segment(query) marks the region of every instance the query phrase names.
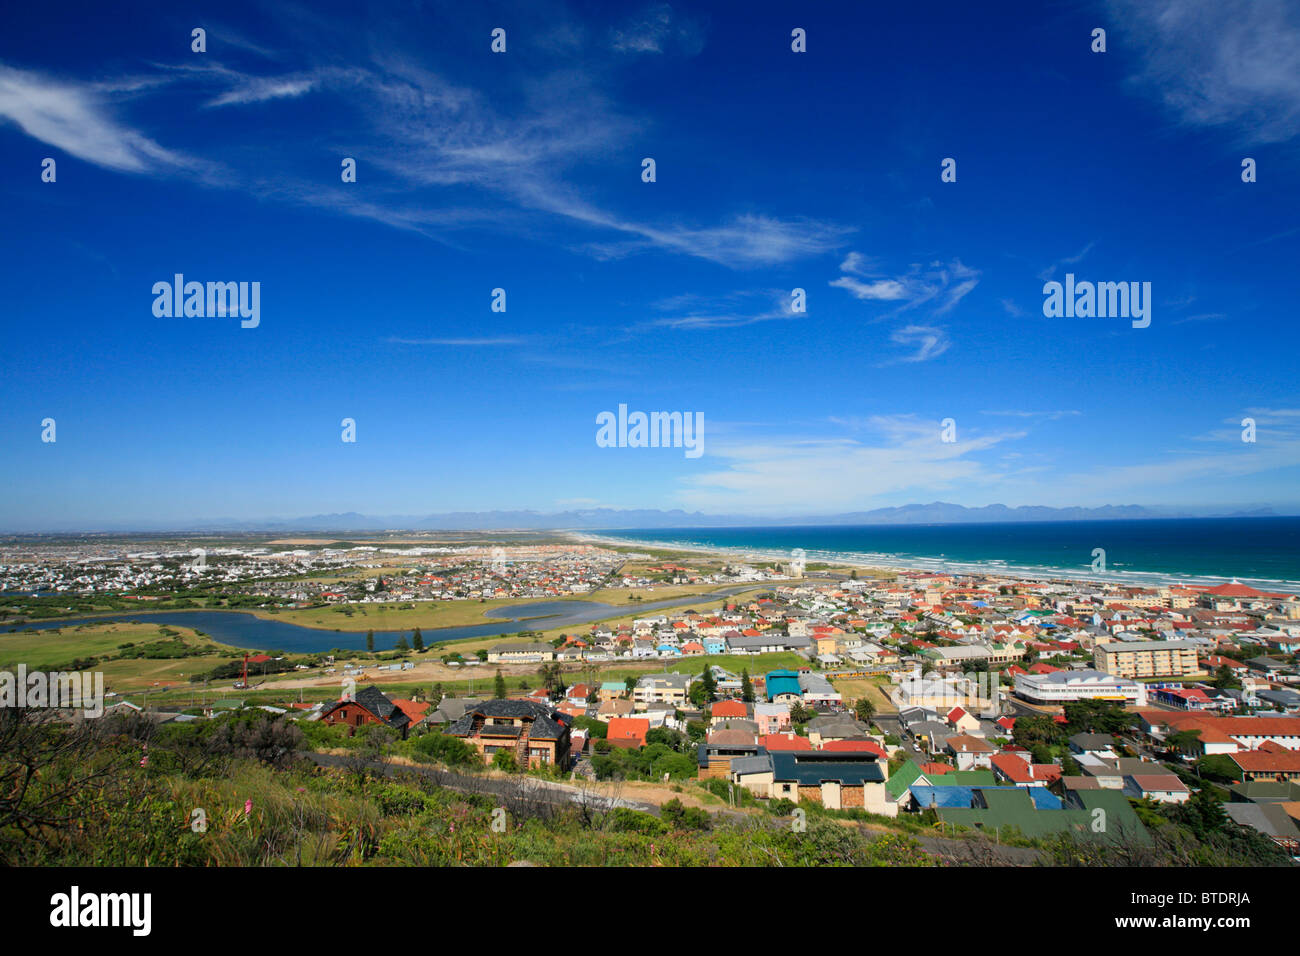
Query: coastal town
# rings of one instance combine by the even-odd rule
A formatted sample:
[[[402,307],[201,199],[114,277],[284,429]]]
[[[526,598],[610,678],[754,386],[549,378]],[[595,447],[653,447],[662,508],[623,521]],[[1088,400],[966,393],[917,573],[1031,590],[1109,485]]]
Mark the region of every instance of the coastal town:
[[[634,601],[591,623],[550,628],[545,617],[512,638],[439,642],[437,628],[416,628],[388,652],[291,655],[265,648],[222,666],[237,682],[204,675],[200,702],[193,682],[154,682],[143,695],[117,682],[108,712],[145,715],[154,723],[209,721],[255,711],[301,726],[327,728],[334,745],[347,749],[364,740],[432,762],[454,752],[461,771],[536,777],[546,786],[624,787],[654,801],[666,785],[706,810],[840,813],[929,827],[946,836],[994,834],[999,845],[1056,837],[1142,846],[1165,808],[1213,806],[1219,825],[1253,832],[1287,858],[1300,859],[1300,595],[1239,584],[1124,586],[1104,582],[822,565],[681,553],[670,557],[571,543],[554,545],[477,545],[452,554],[368,545],[347,551],[349,576],[326,584],[285,573],[270,581],[213,580],[200,607],[261,595],[268,609],[285,596],[307,607],[411,610],[419,601],[477,601],[671,593],[680,604],[640,614]],[[338,550],[295,549],[292,559],[270,552],[249,559],[263,563],[339,561]],[[33,566],[8,562],[24,582],[33,580]],[[73,580],[88,596],[101,582]],[[12,596],[6,608],[12,616],[26,609]]]

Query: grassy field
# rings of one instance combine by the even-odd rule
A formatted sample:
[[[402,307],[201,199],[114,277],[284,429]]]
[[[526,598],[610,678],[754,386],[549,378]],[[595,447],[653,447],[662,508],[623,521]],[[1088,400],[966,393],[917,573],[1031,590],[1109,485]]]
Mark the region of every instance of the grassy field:
[[[877,713],[886,714],[896,713],[896,707],[883,690],[881,681],[869,679],[836,679],[832,681],[834,687],[842,696],[845,702],[855,701],[867,695],[875,705]]]
[[[188,684],[189,675],[208,671],[241,652],[198,635],[192,629],[122,622],[117,623],[0,635],[0,669],[15,671],[19,664],[25,664],[29,671],[68,670],[72,660],[92,658],[117,658],[98,662],[93,669],[105,673],[105,688],[125,694],[171,684]],[[168,658],[124,658],[120,656],[132,650],[121,648],[123,644],[143,645],[172,639],[168,631],[177,635],[186,647],[210,652],[195,656]]]

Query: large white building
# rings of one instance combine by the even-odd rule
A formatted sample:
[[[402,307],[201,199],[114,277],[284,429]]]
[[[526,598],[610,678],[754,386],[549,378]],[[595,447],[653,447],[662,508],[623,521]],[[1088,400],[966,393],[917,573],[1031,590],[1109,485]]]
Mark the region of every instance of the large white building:
[[[1015,679],[1014,691],[1017,697],[1036,703],[1049,704],[1083,700],[1109,700],[1137,706],[1146,706],[1146,687],[1139,682],[1089,669],[1085,670],[1065,670],[1044,674],[1018,674]]]

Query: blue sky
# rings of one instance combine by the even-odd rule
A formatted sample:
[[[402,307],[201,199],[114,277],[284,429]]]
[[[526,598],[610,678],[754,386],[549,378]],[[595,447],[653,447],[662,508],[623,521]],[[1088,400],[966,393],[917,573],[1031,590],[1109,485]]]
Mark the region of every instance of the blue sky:
[[[1300,499],[1300,399],[1296,383],[1295,265],[1300,241],[1300,11],[1279,3],[908,4],[897,10],[852,4],[392,4],[362,15],[347,5],[78,6],[59,17],[15,7],[0,34],[0,243],[6,342],[0,413],[7,490],[0,502],[0,529],[326,514],[409,514],[501,508],[648,507],[766,515],[832,513],[939,499],[967,504],[1271,506],[1294,512]],[[1044,318],[1042,283],[1070,272],[1082,280],[1151,282],[1152,325],[1136,330],[1123,318]],[[195,281],[260,281],[261,325],[243,330],[236,318],[155,318],[151,287],[178,272]],[[597,447],[595,416],[622,404],[633,410],[703,412],[704,450]],[[342,158],[357,159],[357,183],[340,182]],[[807,313],[789,312],[793,288],[807,290]],[[1242,157],[1257,160],[1258,182],[1241,182]],[[790,51],[792,28],[807,30],[807,53]],[[939,181],[943,158],[957,159],[957,182]],[[1107,52],[1090,52],[1093,28],[1107,29]],[[1257,420],[1257,442],[1240,441],[1244,416]],[[191,52],[192,28],[207,30],[207,52]],[[506,53],[489,51],[494,27],[506,29]],[[641,182],[642,158],[656,159],[657,182]],[[41,442],[42,419],[56,419],[57,442]],[[341,442],[341,419],[356,420],[356,443]],[[57,182],[41,182],[43,158],[56,159]],[[955,419],[957,442],[939,440],[943,418]],[[489,310],[496,287],[507,290],[507,312]]]

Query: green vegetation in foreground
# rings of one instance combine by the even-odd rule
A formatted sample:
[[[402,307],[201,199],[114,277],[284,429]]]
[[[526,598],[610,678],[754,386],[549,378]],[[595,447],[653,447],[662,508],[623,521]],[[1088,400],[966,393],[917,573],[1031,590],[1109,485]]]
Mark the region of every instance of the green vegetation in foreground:
[[[792,866],[928,865],[934,862],[907,836],[874,834],[813,818],[800,834],[783,821],[758,817],[725,821],[669,800],[659,816],[623,808],[607,813],[540,802],[518,786],[503,797],[459,793],[413,773],[393,779],[373,775],[359,760],[344,770],[322,770],[294,759],[302,736],[295,726],[262,714],[239,714],[214,721],[158,727],[135,716],[64,729],[32,723],[26,713],[11,710],[0,716],[0,784],[6,794],[28,765],[40,768],[31,785],[0,817],[0,858],[12,865],[49,866],[504,865],[521,859],[540,865],[667,866],[769,865]],[[505,804],[506,831],[492,831],[493,809]]]

